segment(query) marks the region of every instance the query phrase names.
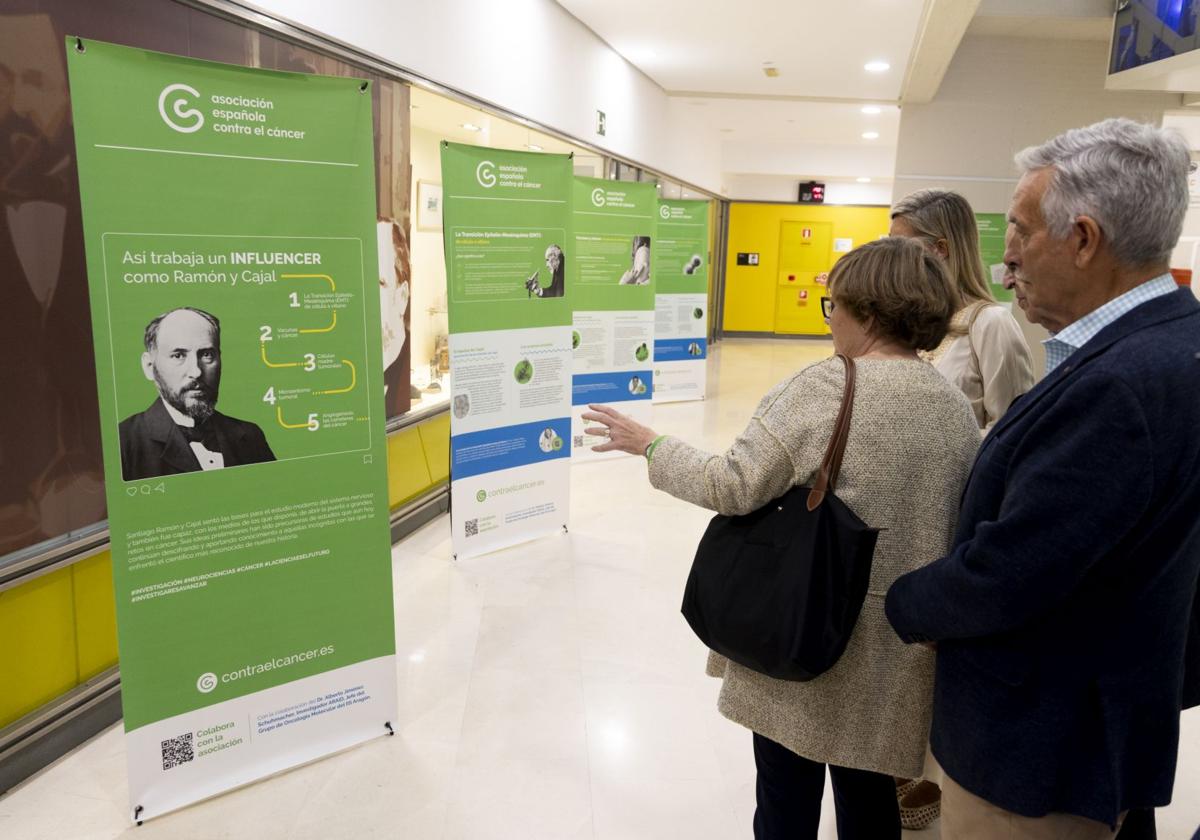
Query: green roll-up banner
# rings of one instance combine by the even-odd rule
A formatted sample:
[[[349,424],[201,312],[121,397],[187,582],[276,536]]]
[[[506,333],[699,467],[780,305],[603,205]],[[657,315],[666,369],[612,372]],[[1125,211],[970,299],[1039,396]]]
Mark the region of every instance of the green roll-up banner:
[[[582,416],[589,404],[611,404],[644,425],[651,425],[655,300],[652,252],[657,208],[656,190],[653,184],[618,182],[576,176],[574,180],[572,205],[575,257],[571,273],[573,332],[572,455],[575,460],[593,460],[621,456],[617,452],[597,453],[591,448],[602,440],[585,434]]]
[[[977,225],[981,255],[984,266],[985,276],[989,282],[993,293],[998,301],[1011,304],[1014,299],[1014,293],[1003,286],[1005,239],[1007,227],[1006,213],[975,213]]]
[[[396,708],[393,615],[375,235],[371,97],[366,82],[242,68],[70,38],[67,47],[84,221],[116,599],[131,804],[138,819],[151,817],[385,733]]]
[[[451,509],[453,551],[462,559],[566,529],[570,509],[571,307],[575,293],[570,274],[574,251],[569,229],[572,168],[571,157],[443,143],[441,156],[444,191],[444,227],[449,309],[451,388]]]
[[[653,268],[657,293],[654,359],[654,403],[701,399],[705,397],[707,345],[709,249],[709,202],[693,200],[659,200]]]

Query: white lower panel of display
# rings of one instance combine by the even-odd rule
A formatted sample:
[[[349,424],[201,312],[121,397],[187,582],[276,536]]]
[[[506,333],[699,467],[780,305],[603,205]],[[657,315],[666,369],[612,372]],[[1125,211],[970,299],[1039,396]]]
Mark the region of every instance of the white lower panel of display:
[[[703,360],[689,361],[655,362],[653,402],[657,404],[670,402],[703,399],[706,391],[706,365]]]
[[[139,820],[152,818],[386,734],[385,722],[395,721],[397,710],[395,656],[385,656],[328,671],[152,723],[126,733],[131,808]],[[196,683],[198,691],[223,679],[215,674],[200,674]]]
[[[568,524],[570,479],[570,458],[561,458],[472,476],[451,482],[452,544],[456,559],[466,559],[560,531]]]
[[[455,435],[539,421],[547,417],[567,417],[571,403],[572,371],[572,329],[570,325],[451,334],[449,338],[450,364],[452,373],[451,434]]]

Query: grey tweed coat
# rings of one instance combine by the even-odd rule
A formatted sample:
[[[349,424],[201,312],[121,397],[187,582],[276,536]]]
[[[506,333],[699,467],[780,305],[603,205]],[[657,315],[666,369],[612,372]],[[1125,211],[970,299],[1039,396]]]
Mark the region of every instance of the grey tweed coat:
[[[814,761],[911,778],[922,775],[930,726],[935,653],[924,647],[902,643],[889,626],[883,611],[884,596],[895,578],[946,555],[951,545],[960,498],[981,438],[967,398],[923,360],[859,360],[851,428],[836,493],[866,523],[880,530],[866,602],[845,653],[832,669],[810,682],[788,682],[767,677],[710,652],[708,674],[724,678],[718,706],[724,716]],[[680,499],[729,515],[749,513],[794,486],[811,484],[831,435],[844,386],[844,365],[837,357],[809,366],[774,388],[761,402],[747,427],[723,456],[706,453],[670,436],[660,441],[648,468],[652,485]]]

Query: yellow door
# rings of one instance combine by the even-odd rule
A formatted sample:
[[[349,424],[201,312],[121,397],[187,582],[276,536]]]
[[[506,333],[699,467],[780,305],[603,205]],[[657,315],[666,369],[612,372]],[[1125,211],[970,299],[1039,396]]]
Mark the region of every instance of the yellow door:
[[[781,222],[776,310],[774,331],[778,334],[825,335],[829,332],[821,312],[820,299],[825,293],[825,286],[816,282],[817,276],[830,270],[832,262],[832,224],[828,222],[787,221]]]

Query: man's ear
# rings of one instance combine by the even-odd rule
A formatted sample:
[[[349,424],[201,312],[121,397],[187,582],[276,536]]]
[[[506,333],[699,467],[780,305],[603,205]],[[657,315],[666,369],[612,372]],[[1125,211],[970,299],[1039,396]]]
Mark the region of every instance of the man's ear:
[[[142,352],[141,359],[141,364],[143,373],[146,379],[152,382],[155,381],[154,373],[153,358],[150,351]]]
[[[943,259],[949,259],[949,245],[947,240],[943,238],[935,240],[932,244],[932,246],[936,253]]]
[[[1092,218],[1088,216],[1077,216],[1072,227],[1074,252],[1073,256],[1076,269],[1086,269],[1096,257],[1103,243],[1104,235],[1100,225]]]

